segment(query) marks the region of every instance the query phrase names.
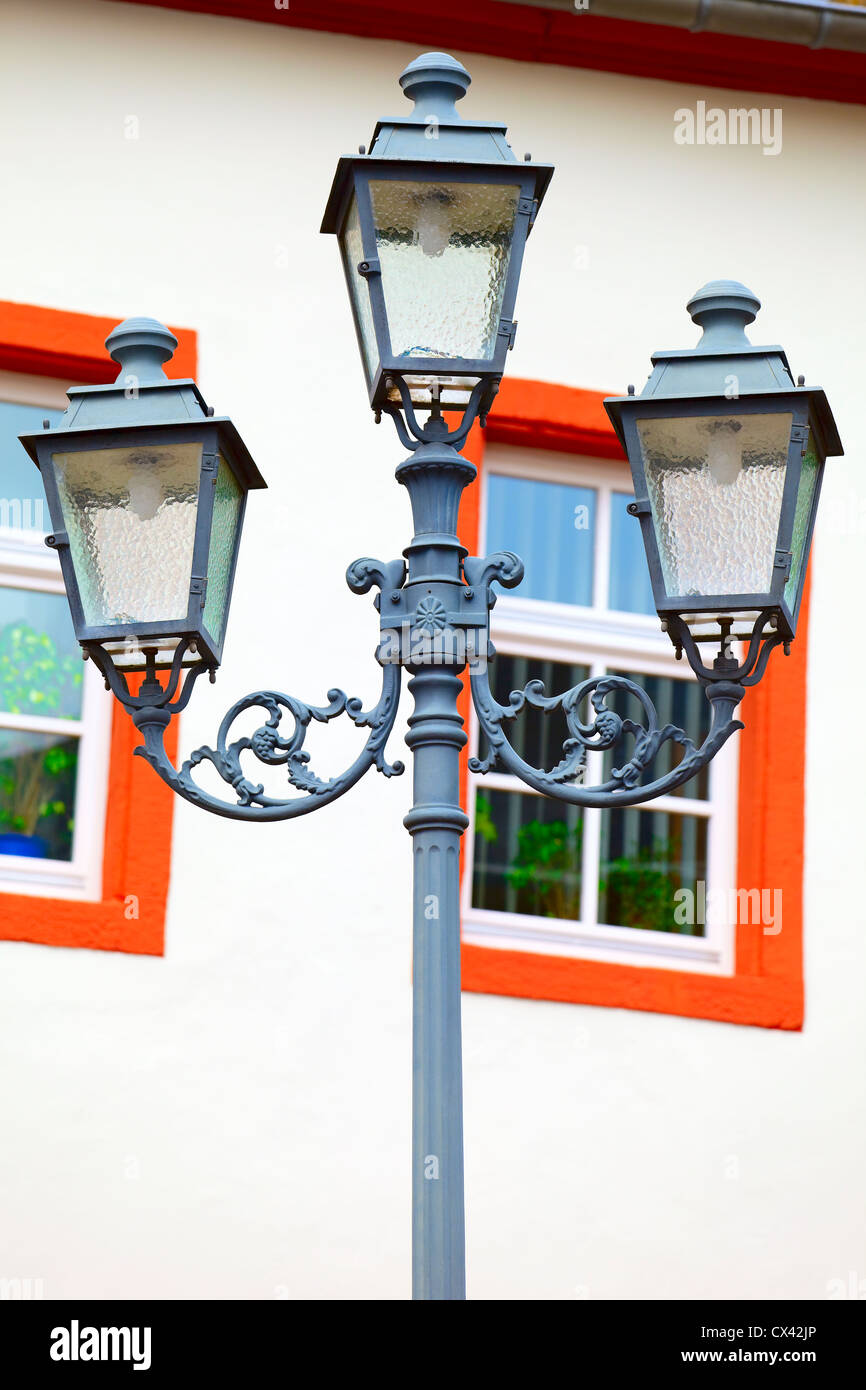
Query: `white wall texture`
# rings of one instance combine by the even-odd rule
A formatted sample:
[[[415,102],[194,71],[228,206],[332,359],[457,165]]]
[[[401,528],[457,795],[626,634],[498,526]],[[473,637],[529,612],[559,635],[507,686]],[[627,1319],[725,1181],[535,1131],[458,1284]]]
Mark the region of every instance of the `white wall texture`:
[[[474,76],[464,115],[507,117],[515,150],[554,162],[558,172],[527,252],[513,373],[607,390],[642,381],[653,348],[693,342],[684,301],[707,278],[739,277],[765,301],[754,341],[784,343],[794,369],[829,389],[848,456],[831,464],[814,556],[810,664],[806,889],[807,1018],[801,1035],[646,1014],[470,995],[464,997],[469,1286],[475,1299],[826,1297],[829,1280],[866,1276],[863,1242],[864,1059],[863,748],[842,726],[857,717],[866,661],[856,630],[864,548],[863,280],[864,108],[695,87],[460,54]],[[410,783],[372,777],[330,810],[282,827],[244,827],[178,805],[165,959],[0,943],[0,1276],[43,1278],[48,1297],[404,1298],[408,1293],[410,1082],[410,853],[402,824]],[[336,157],[369,140],[375,118],[404,106],[395,78],[417,48],[129,5],[6,1],[0,12],[0,298],[109,315],[149,314],[199,330],[201,385],[209,401],[233,415],[272,486],[251,503],[224,669],[215,688],[201,688],[182,724],[184,749],[212,740],[222,711],[244,691],[269,684],[317,701],[332,684],[373,696],[375,614],[343,585],[344,564],[362,553],[392,557],[407,539],[408,501],[391,477],[401,452],[390,427],[372,428],[335,243],[317,232]],[[783,108],[784,150],[774,159],[751,147],[677,147],[672,113],[697,101]],[[349,743],[334,731],[321,763],[336,772]]]

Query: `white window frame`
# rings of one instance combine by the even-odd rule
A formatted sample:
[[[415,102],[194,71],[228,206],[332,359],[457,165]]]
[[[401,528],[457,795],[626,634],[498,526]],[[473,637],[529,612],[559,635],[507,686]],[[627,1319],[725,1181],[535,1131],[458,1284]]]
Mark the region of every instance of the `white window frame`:
[[[633,491],[628,465],[615,461],[494,444],[486,449],[481,481],[480,554],[487,553],[487,479],[493,474],[592,488],[597,491],[593,607],[519,598],[519,592],[501,594],[492,615],[492,639],[498,653],[587,665],[593,678],[613,667],[650,675],[695,680],[690,668],[677,660],[656,616],[615,612],[606,608],[609,584],[611,493]],[[584,808],[580,922],[480,909],[472,905],[475,797],[486,789],[535,794],[511,774],[489,773],[483,777],[471,777],[462,908],[463,938],[467,943],[487,947],[719,975],[735,973],[735,929],[733,915],[710,913],[703,937],[599,924],[597,917],[602,810]],[[710,763],[707,800],[668,795],[645,804],[643,809],[707,817],[707,889],[715,901],[733,902],[729,890],[735,886],[737,842],[738,739],[733,737]],[[587,786],[601,781],[603,753],[590,751],[587,763]],[[473,708],[470,720],[470,750],[478,752],[479,729]],[[594,872],[582,871],[586,864],[595,864]]]
[[[75,820],[71,861],[32,859],[0,854],[0,894],[92,901],[101,901],[105,826],[110,754],[111,702],[106,699],[102,682],[91,662],[84,665],[81,718],[77,720],[0,713],[0,728],[78,736],[79,746],[75,798]],[[0,526],[0,587],[66,595],[57,556],[44,545],[45,532]],[[57,409],[68,405],[63,382],[0,370],[0,400]]]

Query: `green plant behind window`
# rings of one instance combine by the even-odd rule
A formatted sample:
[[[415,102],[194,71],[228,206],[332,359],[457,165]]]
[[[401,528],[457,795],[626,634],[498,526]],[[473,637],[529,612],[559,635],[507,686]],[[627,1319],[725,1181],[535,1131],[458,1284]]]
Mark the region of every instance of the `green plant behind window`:
[[[579,918],[580,906],[579,878],[581,862],[583,825],[579,820],[572,829],[563,820],[550,822],[530,821],[521,826],[517,833],[517,847],[507,879],[514,890],[534,893],[539,901],[538,913],[545,916],[575,920]]]
[[[680,885],[673,843],[658,839],[652,846],[642,846],[635,854],[610,861],[600,879],[600,888],[607,896],[608,916],[612,925],[670,932],[675,929],[674,908],[674,893]]]
[[[68,858],[74,824],[73,809],[78,740],[55,741],[45,748],[49,735],[32,735],[32,748],[19,748],[4,757],[2,744],[13,737],[0,731],[0,829],[33,837],[39,829],[55,855]],[[52,638],[20,620],[0,628],[0,712],[74,718],[61,712],[69,702],[70,693],[82,685],[81,663],[73,654],[60,652]]]
[[[42,714],[56,717],[70,691],[79,688],[82,683],[81,659],[72,654],[60,652],[51,637],[34,629],[24,621],[17,621],[0,628],[0,709],[13,714]]]

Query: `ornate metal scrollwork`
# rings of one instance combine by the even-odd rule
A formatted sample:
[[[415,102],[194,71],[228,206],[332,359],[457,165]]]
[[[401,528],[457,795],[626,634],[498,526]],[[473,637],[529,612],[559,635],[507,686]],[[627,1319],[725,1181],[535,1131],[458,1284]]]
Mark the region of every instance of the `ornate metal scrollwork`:
[[[572,804],[605,808],[638,804],[673,790],[701,770],[734,732],[744,727],[732,714],[746,691],[739,683],[719,681],[706,690],[714,711],[710,731],[700,747],[681,729],[671,724],[660,726],[656,709],[646,692],[625,677],[608,675],[591,678],[557,696],[545,697],[542,681],[530,681],[523,690],[512,692],[508,705],[501,705],[491,693],[486,666],[471,673],[471,689],[478,720],[490,747],[485,759],[471,758],[470,770],[482,774],[500,766],[537,791]],[[569,736],[563,744],[563,759],[550,770],[538,769],[525,762],[510,744],[503,726],[517,717],[528,706],[548,714],[559,709],[565,715]],[[635,739],[630,758],[611,770],[609,780],[591,789],[577,783],[585,770],[587,752],[610,750],[625,734]],[[642,785],[641,778],[666,743],[675,743],[684,750],[678,765],[662,777]],[[622,717],[604,704],[608,694],[622,690],[639,699],[645,722]],[[595,717],[586,721],[580,717],[580,708],[587,701]]]
[[[163,737],[168,721],[159,710],[145,709],[133,714],[134,721],[145,737],[145,746],[135,749],[175,792],[197,805],[228,818],[271,821],[288,819],[306,814],[346,793],[372,766],[389,778],[405,770],[400,762],[388,763],[384,750],[394,723],[399,703],[400,671],[398,666],[383,667],[381,696],[374,707],[364,711],[362,701],[335,688],[328,692],[328,705],[318,707],[278,692],[258,691],[239,700],[228,712],[220,725],[215,748],[206,745],[196,750],[177,771],[165,752]],[[340,775],[325,781],[318,777],[309,765],[309,754],[303,746],[311,723],[328,723],[345,712],[356,727],[371,729],[366,744],[350,767]],[[268,768],[285,767],[289,785],[306,795],[286,801],[266,795],[263,784],[252,782],[243,769],[242,755],[248,752]],[[205,791],[193,778],[193,770],[207,761],[236,793],[237,803],[225,802]],[[237,718],[250,708],[262,708],[269,718],[252,733],[229,742],[231,730]],[[294,721],[290,733],[284,734],[280,725],[287,712]]]
[[[399,664],[383,665],[381,693],[374,707],[364,710],[362,701],[335,688],[328,692],[326,705],[317,706],[275,691],[257,691],[236,702],[221,721],[215,747],[199,747],[177,770],[165,750],[164,735],[172,717],[187,705],[196,678],[209,668],[201,659],[187,668],[185,683],[180,687],[184,660],[190,649],[182,643],[162,684],[156,668],[157,651],[146,652],[147,669],[141,687],[135,695],[105,649],[97,646],[87,652],[144,737],[144,744],[135,750],[180,797],[226,818],[263,821],[287,820],[310,812],[342,796],[372,767],[388,778],[403,773],[403,763],[387,761],[384,750],[394,725],[399,704],[401,672]],[[357,728],[370,729],[367,740],[355,761],[340,775],[323,781],[310,767],[310,756],[304,746],[308,729],[314,723],[327,724],[344,713]],[[355,593],[364,593],[374,586],[397,590],[403,585],[405,570],[403,559],[385,564],[365,557],[349,567],[346,580]],[[242,763],[247,754],[269,768],[284,768],[288,784],[303,795],[286,800],[265,794],[264,785],[250,779]],[[194,769],[209,763],[236,795],[235,803],[213,795],[194,781]],[[236,720],[249,709],[262,709],[268,717],[250,734],[230,739]],[[281,727],[287,714],[293,722],[288,733]]]
[[[685,624],[678,618],[672,635],[678,648],[683,648],[712,706],[710,730],[700,747],[680,728],[671,724],[660,726],[658,714],[646,691],[625,677],[607,675],[590,678],[560,695],[546,696],[541,681],[532,680],[521,690],[512,693],[506,706],[499,703],[491,692],[487,663],[477,663],[470,674],[473,703],[490,751],[484,758],[470,758],[469,768],[480,775],[500,767],[539,792],[573,804],[603,808],[639,804],[674,790],[697,774],[743,724],[733,716],[748,686],[760,680],[771,650],[784,639],[776,633],[765,634],[770,615],[761,613],[742,663],[731,656],[726,638],[712,667],[706,666]],[[557,711],[564,713],[568,731],[561,760],[549,770],[532,767],[511,747],[505,727],[529,707],[547,714]],[[477,589],[486,588],[489,608],[495,603],[493,580],[510,589],[520,583],[524,572],[521,560],[509,551],[464,560],[465,582]],[[613,767],[606,782],[592,788],[583,785],[588,752],[611,750],[625,735],[633,740],[631,754],[618,766]],[[642,784],[642,779],[665,744],[677,744],[683,751],[678,764],[663,776]],[[644,722],[622,717],[605,704],[608,696],[621,690],[639,700]],[[593,717],[581,718],[581,709],[588,705]]]

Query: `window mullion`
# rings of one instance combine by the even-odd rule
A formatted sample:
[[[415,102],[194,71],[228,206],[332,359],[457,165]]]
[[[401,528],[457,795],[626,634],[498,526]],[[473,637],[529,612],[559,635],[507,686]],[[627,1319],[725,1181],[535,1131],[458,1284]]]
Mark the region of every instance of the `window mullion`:
[[[593,607],[598,610],[604,610],[608,607],[611,542],[611,510],[610,491],[608,487],[599,486],[597,490],[593,598]]]

